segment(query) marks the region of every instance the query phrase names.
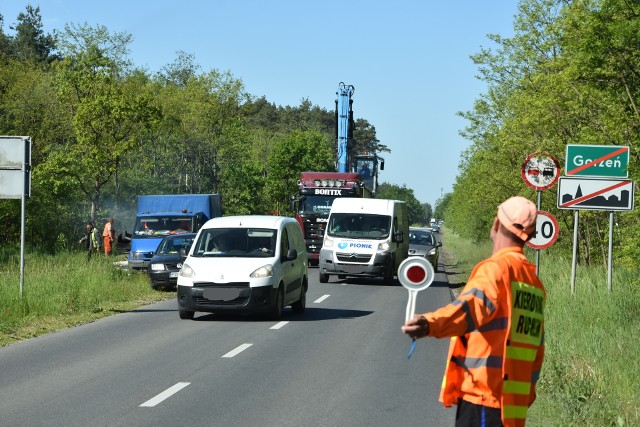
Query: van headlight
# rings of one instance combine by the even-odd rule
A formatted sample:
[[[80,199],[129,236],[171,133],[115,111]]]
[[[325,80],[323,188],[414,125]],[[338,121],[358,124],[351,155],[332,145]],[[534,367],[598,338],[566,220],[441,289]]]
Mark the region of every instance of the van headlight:
[[[195,276],[195,271],[187,264],[183,264],[183,265],[179,273],[180,276],[190,278]]]
[[[165,270],[165,265],[160,263],[154,263],[156,264],[151,264],[151,270],[154,271],[161,271]]]
[[[334,244],[334,239],[327,237],[326,236],[323,242],[323,247],[328,249],[333,248]]]
[[[436,255],[436,249],[434,248],[432,249],[427,253],[429,254],[427,255],[432,256]]]
[[[273,269],[272,265],[268,264],[257,269],[250,274],[251,279],[252,278],[259,278],[272,277],[273,275]]]
[[[390,246],[388,242],[383,242],[378,244],[378,251],[384,252],[389,250],[390,248]]]

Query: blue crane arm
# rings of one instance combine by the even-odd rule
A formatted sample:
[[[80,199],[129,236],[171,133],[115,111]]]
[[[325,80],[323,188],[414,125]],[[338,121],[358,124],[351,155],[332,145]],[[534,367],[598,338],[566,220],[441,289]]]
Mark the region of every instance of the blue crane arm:
[[[350,124],[353,119],[352,104],[351,96],[354,94],[354,87],[340,82],[336,107],[337,109],[337,126],[338,152],[338,172],[348,172],[348,145],[351,134],[350,129]]]

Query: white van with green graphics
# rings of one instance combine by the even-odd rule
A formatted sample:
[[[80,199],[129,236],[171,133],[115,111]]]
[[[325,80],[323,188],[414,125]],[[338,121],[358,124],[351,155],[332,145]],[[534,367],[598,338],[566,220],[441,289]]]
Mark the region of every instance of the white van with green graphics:
[[[321,283],[327,283],[331,275],[336,275],[341,279],[349,276],[382,277],[388,282],[392,281],[401,262],[408,257],[409,240],[408,242],[409,229],[407,207],[403,201],[382,199],[344,198],[333,201],[320,254],[319,269],[319,279]]]

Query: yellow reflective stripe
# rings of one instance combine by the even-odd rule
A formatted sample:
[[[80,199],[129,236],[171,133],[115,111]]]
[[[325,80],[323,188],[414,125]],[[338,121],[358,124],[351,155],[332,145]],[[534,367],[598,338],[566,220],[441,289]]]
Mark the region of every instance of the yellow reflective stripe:
[[[531,362],[535,361],[537,353],[537,349],[533,349],[525,348],[520,347],[508,346],[506,350],[506,357],[511,359]]]
[[[506,393],[524,395],[530,395],[531,384],[527,382],[518,381],[505,380],[503,386],[503,392]]]
[[[504,418],[513,419],[526,419],[528,407],[526,406],[505,405],[502,410]]]

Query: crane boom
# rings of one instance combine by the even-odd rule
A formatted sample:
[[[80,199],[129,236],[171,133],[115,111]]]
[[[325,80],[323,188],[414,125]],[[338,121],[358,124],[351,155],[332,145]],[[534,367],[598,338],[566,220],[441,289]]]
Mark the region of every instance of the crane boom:
[[[337,171],[342,173],[349,172],[348,155],[349,141],[353,134],[353,113],[352,104],[353,100],[351,98],[354,92],[354,86],[345,84],[341,82],[337,93],[336,108],[337,121],[338,159]]]

